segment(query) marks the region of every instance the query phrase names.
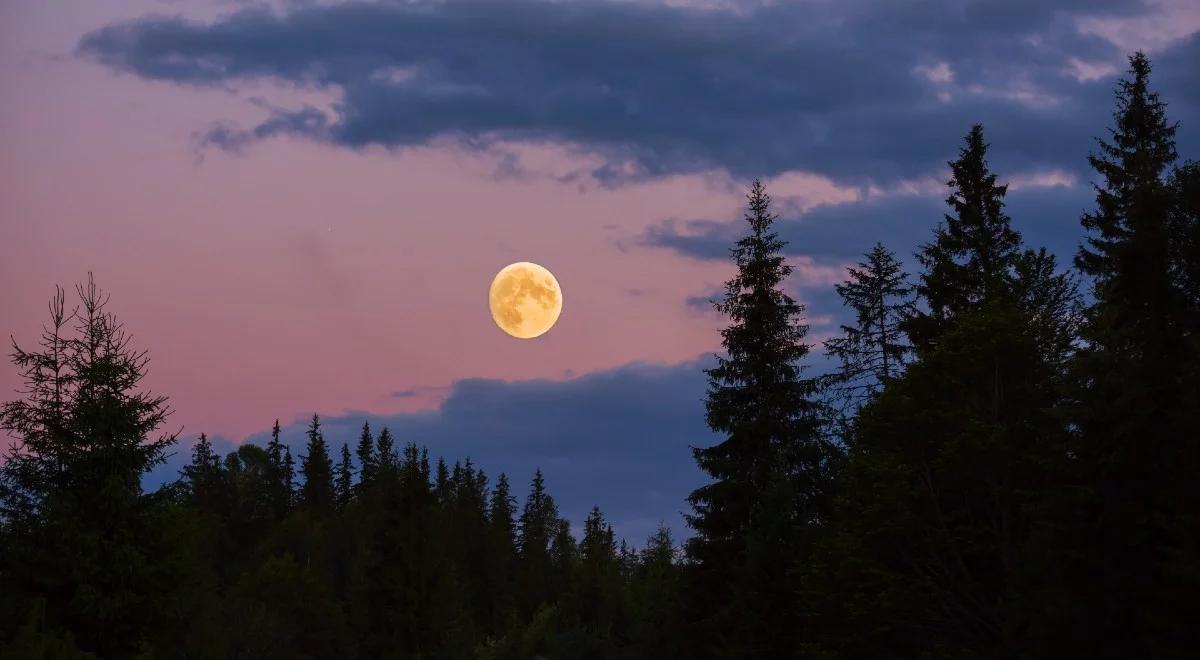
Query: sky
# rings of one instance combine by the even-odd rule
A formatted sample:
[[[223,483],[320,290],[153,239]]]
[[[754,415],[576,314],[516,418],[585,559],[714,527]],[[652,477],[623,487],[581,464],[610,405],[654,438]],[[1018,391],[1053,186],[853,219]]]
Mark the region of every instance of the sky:
[[[308,416],[319,412],[333,447],[353,442],[364,419],[450,459],[469,457],[490,475],[507,472],[519,495],[538,466],[565,514],[578,524],[593,504],[610,515],[619,533],[637,544],[662,520],[684,535],[685,496],[704,480],[688,449],[718,440],[703,424],[704,367],[718,349],[722,320],[706,303],[732,273],[727,250],[741,232],[745,188],[759,176],[772,196],[794,275],[787,287],[807,308],[815,371],[825,363],[819,346],[846,316],[832,287],[863,252],[881,240],[908,261],[944,213],[948,165],[973,122],[984,123],[992,167],[1009,186],[1008,211],[1029,245],[1049,247],[1067,265],[1080,239],[1079,216],[1093,196],[1086,156],[1110,125],[1113,87],[1131,51],[1147,52],[1184,157],[1200,158],[1200,8],[1188,0],[833,1],[479,0],[328,2],[0,0],[0,330],[25,347],[34,343],[55,284],[70,285],[92,272],[151,363],[147,386],[171,398],[170,431],[182,430],[176,454],[148,480],[172,480],[201,431],[225,449],[262,438],[277,417],[298,456]],[[486,295],[493,274],[515,261],[535,261],[552,270],[564,290],[563,316],[549,333],[531,342],[512,339],[491,322]],[[0,366],[0,399],[16,398],[17,371]]]

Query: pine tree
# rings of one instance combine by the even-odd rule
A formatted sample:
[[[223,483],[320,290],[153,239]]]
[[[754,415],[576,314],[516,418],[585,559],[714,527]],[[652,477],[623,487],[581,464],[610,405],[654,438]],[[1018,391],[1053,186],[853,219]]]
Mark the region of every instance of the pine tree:
[[[945,224],[937,228],[933,241],[922,246],[917,258],[923,269],[917,289],[929,310],[913,314],[908,325],[909,335],[918,349],[923,350],[935,343],[938,335],[955,316],[986,303],[1012,297],[1013,273],[1020,255],[1021,235],[1012,228],[1003,206],[1008,186],[996,184],[996,175],[989,170],[982,125],[975,125],[968,134],[958,159],[950,162],[952,176],[948,183],[953,192],[947,200],[952,212],[945,215]]]
[[[878,242],[856,268],[849,268],[849,280],[835,287],[843,302],[855,315],[854,325],[841,325],[843,336],[823,342],[827,352],[841,360],[840,368],[828,385],[835,397],[846,402],[851,409],[875,396],[878,391],[902,372],[910,349],[902,325],[912,313],[912,288],[907,281],[907,275],[893,253]]]
[[[356,453],[359,464],[359,474],[358,489],[360,494],[370,489],[377,467],[378,461],[375,446],[375,441],[370,429],[369,422],[364,421],[360,437],[356,449]]]
[[[800,361],[808,355],[801,306],[781,289],[791,270],[781,253],[784,244],[773,231],[769,197],[757,180],[748,195],[750,232],[731,252],[739,271],[726,285],[725,298],[714,306],[732,321],[722,334],[726,356],[717,356],[717,366],[708,371],[707,423],[726,438],[716,445],[692,450],[698,463],[714,480],[689,496],[695,512],[688,520],[697,533],[687,546],[695,566],[691,607],[696,642],[730,655],[778,656],[795,649],[795,627],[785,620],[793,594],[787,576],[787,563],[802,553],[801,533],[822,520],[828,507],[830,446],[819,434],[813,380],[802,378]]]
[[[345,508],[351,502],[354,493],[353,484],[353,469],[350,451],[347,444],[343,443],[340,460],[335,472],[335,500],[339,509]]]
[[[314,414],[307,433],[308,437],[307,452],[301,459],[301,470],[304,480],[300,493],[300,498],[304,507],[312,512],[323,513],[332,510],[335,503],[335,492],[333,480],[333,468],[324,437],[320,430],[319,416]]]
[[[1200,591],[1200,564],[1196,551],[1200,531],[1195,514],[1200,505],[1193,479],[1200,468],[1200,435],[1196,431],[1200,398],[1194,316],[1196,298],[1188,293],[1187,261],[1181,258],[1189,234],[1196,235],[1195,216],[1177,213],[1190,201],[1177,198],[1179,180],[1168,175],[1176,158],[1175,125],[1167,122],[1166,105],[1150,87],[1151,62],[1140,51],[1130,58],[1129,78],[1121,80],[1116,91],[1115,127],[1088,160],[1102,179],[1096,186],[1096,210],[1081,217],[1088,236],[1076,257],[1076,266],[1093,280],[1094,303],[1088,310],[1077,374],[1083,388],[1074,420],[1080,432],[1068,466],[1079,469],[1078,498],[1062,505],[1076,520],[1064,533],[1064,549],[1077,555],[1069,562],[1074,592],[1084,605],[1070,622],[1060,626],[1081,643],[1094,642],[1093,652],[1162,657],[1189,638],[1194,622],[1180,618]],[[1120,638],[1089,636],[1091,630],[1122,630]]]

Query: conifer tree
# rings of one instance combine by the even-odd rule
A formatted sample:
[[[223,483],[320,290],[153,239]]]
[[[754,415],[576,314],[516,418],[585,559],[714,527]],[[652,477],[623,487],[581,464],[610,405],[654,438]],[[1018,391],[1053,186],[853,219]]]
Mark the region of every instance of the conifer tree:
[[[220,457],[214,450],[206,435],[202,433],[193,448],[191,462],[183,468],[182,475],[189,489],[193,506],[214,513],[220,513],[222,499],[226,494]]]
[[[639,555],[630,589],[635,615],[631,628],[632,644],[640,658],[681,658],[681,639],[685,632],[682,627],[682,572],[677,562],[678,549],[667,526],[660,524]]]
[[[343,443],[341,451],[340,461],[336,469],[335,478],[335,498],[338,508],[345,508],[351,501],[354,493],[353,484],[353,469],[350,451],[347,444]]]
[[[305,455],[301,457],[301,471],[304,481],[301,487],[300,498],[304,508],[314,512],[323,513],[332,510],[335,503],[335,493],[332,461],[329,455],[326,442],[320,429],[319,415],[314,414],[307,433],[308,441]]]
[[[356,450],[356,454],[359,465],[359,472],[358,489],[360,494],[368,490],[371,486],[377,467],[378,460],[375,447],[375,440],[370,429],[369,422],[364,422]]]
[[[291,493],[290,478],[284,455],[285,448],[280,438],[281,428],[277,417],[274,423],[267,446],[267,454],[270,470],[269,480],[271,484],[270,495],[271,506],[276,518],[282,518],[290,508]]]
[[[295,505],[297,499],[296,486],[296,478],[295,463],[290,451],[290,447],[285,446],[284,451],[284,460],[283,481],[286,492],[286,498],[289,508]]]
[[[488,508],[484,558],[486,563],[484,597],[487,608],[485,627],[492,634],[500,632],[513,614],[516,562],[516,499],[511,495],[509,482],[506,474],[500,473],[492,492]]]
[[[540,468],[535,471],[530,490],[518,521],[518,544],[521,567],[520,581],[518,586],[520,602],[523,611],[527,616],[548,600],[550,587],[548,580],[550,569],[549,547],[552,537],[556,531],[559,518],[557,505],[546,491],[543,475]]]
[[[571,533],[569,521],[564,518],[557,518],[549,525],[552,531],[548,553],[549,563],[547,574],[548,590],[548,602],[562,603],[567,600],[575,581],[579,555],[579,547]]]
[[[170,413],[166,398],[142,389],[148,362],[145,352],[134,349],[122,325],[106,307],[108,298],[95,284],[90,273],[87,282],[76,286],[79,307],[67,309],[63,289],[56,289],[38,349],[28,351],[13,342],[12,360],[24,382],[23,398],[0,406],[0,427],[14,439],[0,469],[0,592],[26,595],[31,602],[43,598],[56,623],[71,633],[81,649],[106,657],[128,657],[166,614],[155,605],[174,587],[173,558],[159,555],[161,498],[142,493],[142,476],[165,461],[165,451],[176,442],[176,435],[157,433]]]
[[[1200,467],[1200,434],[1196,432],[1200,406],[1200,360],[1195,337],[1196,296],[1188,276],[1197,266],[1185,258],[1189,236],[1196,236],[1196,216],[1179,212],[1197,201],[1177,198],[1185,188],[1169,169],[1176,158],[1175,125],[1167,120],[1166,105],[1150,85],[1151,64],[1141,52],[1130,57],[1128,76],[1117,84],[1113,129],[1089,160],[1101,179],[1096,184],[1096,209],[1081,218],[1088,237],[1076,256],[1076,266],[1093,281],[1094,303],[1087,311],[1077,376],[1083,387],[1075,417],[1080,437],[1069,453],[1080,472],[1080,499],[1063,505],[1077,517],[1062,539],[1068,552],[1091,547],[1069,562],[1075,591],[1086,605],[1070,623],[1062,623],[1078,643],[1095,642],[1094,652],[1161,657],[1189,637],[1181,631],[1192,625],[1179,618],[1200,591],[1200,563],[1196,550],[1200,531],[1195,514],[1200,504],[1193,480]],[[1088,630],[1124,630],[1121,640],[1089,637]]]
[[[375,475],[379,475],[396,470],[398,465],[398,459],[392,435],[388,428],[384,427],[381,431],[376,441],[375,462]]]
[[[445,506],[450,500],[452,496],[451,475],[443,457],[439,457],[437,462],[433,488],[434,495],[437,501],[440,505]],[[462,469],[457,464],[455,469]]]
[[[1037,626],[1032,594],[1020,590],[1041,570],[1029,559],[1048,550],[1030,531],[1044,522],[1038,511],[1050,497],[1048,469],[1067,432],[1058,412],[1064,401],[1063,379],[1077,324],[1074,282],[1046,251],[1025,249],[1003,210],[1004,188],[988,168],[981,127],[975,126],[953,166],[951,214],[918,256],[923,268],[918,289],[926,308],[910,317],[909,327],[918,359],[857,415],[854,440],[843,480],[839,527],[823,548],[834,555],[826,610],[857,604],[844,615],[848,630],[832,644],[855,656],[874,656],[889,648],[901,655],[940,653],[978,654],[997,647],[1007,657],[1032,653],[1030,628]],[[820,584],[821,568],[806,567]]]
[[[952,211],[944,216],[945,224],[938,227],[933,241],[922,246],[916,257],[923,267],[917,289],[929,309],[914,314],[909,323],[909,335],[918,349],[927,349],[955,316],[987,302],[1011,297],[1013,273],[1020,255],[1021,236],[1012,227],[1003,209],[1007,186],[998,184],[988,165],[982,125],[975,125],[968,134],[958,159],[950,162],[952,176],[948,183],[953,192],[946,200]]]
[[[802,533],[823,519],[828,507],[831,447],[819,434],[814,382],[801,376],[801,360],[808,355],[802,309],[782,288],[791,271],[781,252],[785,244],[771,228],[776,216],[770,211],[770,198],[757,180],[747,196],[749,234],[737,242],[731,256],[739,269],[714,307],[731,320],[722,334],[726,355],[717,357],[717,367],[707,370],[709,385],[705,416],[710,427],[725,437],[717,445],[692,450],[698,463],[714,480],[689,495],[694,511],[688,521],[698,534],[688,543],[688,553],[696,568],[690,607],[697,644],[716,646],[727,655],[768,656],[790,653],[796,643],[794,626],[784,619],[794,594],[787,577],[787,563],[802,553]]]
[[[902,325],[912,312],[912,288],[907,281],[907,276],[896,255],[878,242],[865,256],[866,260],[848,269],[849,279],[835,287],[844,304],[855,313],[854,325],[841,325],[843,336],[824,341],[826,351],[840,360],[841,366],[829,383],[831,391],[852,408],[872,397],[902,372],[910,349]]]
[[[597,633],[605,636],[613,634],[615,627],[621,624],[624,615],[622,598],[624,585],[621,561],[613,530],[598,507],[594,506],[584,523],[583,536],[579,544],[579,573],[576,577],[573,598],[577,615],[582,623]]]

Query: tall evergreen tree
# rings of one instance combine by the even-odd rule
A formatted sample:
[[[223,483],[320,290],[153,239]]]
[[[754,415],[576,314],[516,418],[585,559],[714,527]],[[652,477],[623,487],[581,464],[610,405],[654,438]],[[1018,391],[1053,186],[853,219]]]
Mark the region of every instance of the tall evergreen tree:
[[[306,509],[315,512],[329,512],[335,504],[335,491],[333,479],[333,467],[326,443],[320,428],[319,416],[314,414],[307,433],[308,437],[307,452],[301,459],[301,473],[304,479],[300,493],[301,502]]]
[[[484,560],[486,564],[484,602],[487,608],[485,625],[488,632],[493,634],[500,633],[514,614],[515,600],[513,592],[515,588],[515,573],[517,566],[516,543],[516,500],[511,494],[507,475],[501,473],[492,492],[488,508]]]
[[[1021,236],[1012,227],[1003,209],[1007,186],[997,184],[995,174],[990,171],[986,158],[987,146],[981,125],[974,125],[968,135],[957,160],[949,162],[952,174],[948,184],[953,190],[947,201],[951,209],[935,232],[934,240],[923,246],[916,256],[923,269],[917,289],[929,309],[914,314],[909,323],[909,333],[918,350],[928,348],[954,317],[983,303],[1011,296],[1013,271],[1020,256]]]
[[[291,486],[289,481],[290,475],[285,461],[284,452],[285,448],[280,437],[282,431],[277,417],[274,423],[266,449],[270,471],[269,479],[271,484],[270,495],[271,506],[276,518],[281,518],[289,511],[291,502]]]
[[[631,628],[632,645],[637,651],[638,657],[669,659],[681,657],[681,640],[685,632],[681,626],[682,604],[682,572],[677,562],[678,550],[668,528],[662,523],[648,540],[638,559],[630,589],[635,615]]]
[[[289,507],[294,506],[297,500],[295,463],[290,451],[290,447],[284,446],[284,458],[283,481],[286,492],[286,498]]]
[[[26,351],[14,342],[12,358],[24,381],[24,398],[2,404],[0,426],[15,439],[0,468],[0,593],[23,595],[31,605],[43,599],[56,624],[70,631],[81,649],[106,657],[127,657],[134,652],[166,614],[155,605],[174,587],[173,557],[162,556],[161,498],[142,493],[142,476],[164,462],[167,449],[177,440],[175,434],[157,434],[170,412],[166,398],[141,389],[149,361],[145,352],[133,349],[121,323],[105,308],[108,300],[89,275],[87,283],[76,286],[80,306],[69,312],[61,288],[50,301],[50,323],[44,328],[39,350]]]
[[[896,255],[878,242],[866,255],[866,260],[849,269],[849,279],[835,287],[843,302],[855,315],[854,325],[841,325],[843,336],[824,341],[826,351],[840,360],[841,367],[830,381],[830,388],[834,394],[854,407],[873,396],[902,372],[910,349],[902,325],[912,312],[912,289]]]
[[[356,453],[359,464],[359,477],[358,486],[360,493],[369,489],[377,469],[378,460],[375,447],[375,441],[368,422],[364,422],[356,449]]]
[[[220,457],[214,450],[206,435],[202,433],[193,448],[191,462],[183,468],[181,472],[190,492],[190,499],[192,506],[215,513],[221,511],[221,502],[226,494]]]
[[[549,598],[548,576],[550,569],[549,545],[559,520],[558,509],[552,497],[546,492],[544,480],[541,470],[537,469],[531,483],[531,488],[518,521],[518,543],[521,572],[518,587],[519,602],[525,615],[529,615]]]
[[[552,532],[548,554],[549,564],[547,575],[548,590],[548,602],[563,604],[567,599],[577,576],[577,568],[579,560],[579,548],[570,530],[570,522],[564,518],[558,518],[552,521],[551,528]]]
[[[599,508],[594,506],[585,521],[582,538],[579,544],[579,569],[576,577],[573,597],[576,614],[583,625],[587,626],[594,634],[602,638],[611,638],[624,622],[624,574],[613,529],[604,517]]]
[[[335,500],[338,508],[344,508],[349,504],[354,495],[353,480],[353,469],[350,451],[347,444],[343,443],[340,457],[340,461],[335,470]]]
[[[436,466],[433,488],[434,495],[440,505],[445,506],[450,500],[452,496],[452,490],[451,473],[443,457],[439,457]],[[455,467],[461,469],[459,465]]]
[[[1030,640],[1042,617],[1031,613],[1044,604],[1022,589],[1040,572],[1031,557],[1047,551],[1030,530],[1044,520],[1037,512],[1049,496],[1048,468],[1066,432],[1057,410],[1064,401],[1063,379],[1076,325],[1074,281],[1056,271],[1055,259],[1044,250],[1025,250],[1003,211],[1004,188],[988,168],[981,127],[975,126],[952,169],[950,213],[918,256],[923,268],[918,289],[926,308],[911,315],[908,325],[919,359],[861,410],[841,490],[841,510],[836,531],[822,546],[836,569],[810,568],[814,583],[829,579],[825,613],[817,621],[850,621],[833,644],[852,655],[984,654],[995,648],[1006,657],[1035,652]],[[842,616],[828,614],[845,607]]]
[[[793,592],[787,573],[788,562],[802,552],[804,531],[823,520],[828,505],[830,445],[819,435],[814,382],[801,376],[801,360],[808,355],[802,309],[782,288],[792,270],[780,252],[785,244],[771,228],[776,216],[770,211],[770,198],[757,180],[747,195],[749,234],[737,242],[731,256],[739,269],[714,307],[731,320],[722,335],[726,356],[717,356],[717,365],[708,371],[707,423],[725,438],[716,445],[692,450],[698,463],[714,480],[689,496],[695,512],[688,520],[697,533],[688,545],[688,554],[696,566],[691,606],[699,653],[753,656],[779,656],[795,649],[797,631],[786,618]]]
[[[1196,216],[1177,213],[1189,202],[1177,198],[1179,180],[1168,176],[1176,156],[1175,125],[1167,121],[1166,105],[1150,87],[1151,62],[1140,52],[1130,57],[1129,77],[1120,81],[1116,91],[1115,126],[1089,161],[1101,179],[1096,185],[1096,209],[1081,218],[1088,235],[1076,258],[1076,266],[1093,280],[1094,303],[1088,310],[1077,374],[1083,385],[1075,421],[1080,434],[1069,454],[1079,471],[1079,499],[1064,507],[1077,515],[1063,542],[1075,558],[1070,563],[1074,591],[1086,606],[1061,629],[1073,631],[1073,642],[1093,642],[1091,654],[1162,656],[1194,635],[1184,632],[1196,624],[1179,617],[1200,592],[1200,530],[1195,513],[1200,505],[1193,478],[1200,467],[1200,386],[1200,360],[1194,335],[1195,292],[1189,295],[1186,259],[1180,259],[1188,235],[1196,235]],[[1122,630],[1121,639],[1089,636],[1088,630]]]
[[[376,447],[375,456],[376,462],[374,466],[376,475],[381,475],[396,470],[398,465],[398,458],[394,444],[393,436],[388,428],[384,427],[381,431],[376,441]]]

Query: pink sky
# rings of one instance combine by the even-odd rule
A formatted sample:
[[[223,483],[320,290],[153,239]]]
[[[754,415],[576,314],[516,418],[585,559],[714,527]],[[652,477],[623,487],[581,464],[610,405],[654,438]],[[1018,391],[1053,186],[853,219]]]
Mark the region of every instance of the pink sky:
[[[0,110],[0,201],[1,330],[31,347],[55,283],[69,286],[92,270],[118,314],[152,358],[149,386],[172,397],[175,425],[237,439],[267,427],[273,419],[354,410],[385,412],[435,404],[439,389],[462,377],[561,378],[639,360],[678,362],[718,348],[717,321],[688,310],[683,300],[718,286],[729,268],[634,246],[628,240],[662,217],[734,217],[742,201],[739,186],[721,175],[675,177],[613,190],[537,177],[519,181],[496,178],[496,159],[448,147],[356,153],[282,138],[255,146],[239,157],[208,150],[200,159],[189,138],[215,117],[254,118],[248,91],[190,91],[119,76],[68,55],[78,35],[111,19],[138,15],[155,3],[69,13],[52,3],[41,7],[3,7],[0,76],[7,98]],[[487,287],[498,268],[523,259],[550,267],[564,287],[564,313],[551,333],[537,341],[516,341],[494,327],[487,308]],[[792,175],[780,181],[780,190],[806,203],[845,200],[851,194],[817,178]],[[576,168],[587,159],[546,147],[525,147],[526,160],[537,172]],[[0,390],[8,400],[19,383],[13,367],[0,368]],[[388,393],[419,388],[425,396],[398,399]]]
[[[460,378],[564,378],[639,360],[675,363],[718,349],[720,320],[689,309],[686,298],[711,292],[730,272],[730,266],[637,245],[634,238],[663,219],[731,219],[738,216],[745,184],[721,172],[664,178],[607,189],[587,178],[564,184],[551,175],[587,170],[590,157],[547,145],[513,145],[530,177],[497,177],[500,155],[470,152],[445,144],[391,153],[378,148],[359,152],[287,138],[263,140],[236,157],[216,150],[196,151],[194,136],[220,118],[252,125],[267,113],[251,101],[261,94],[277,104],[329,103],[330,97],[262,82],[225,90],[185,88],[114,73],[71,54],[81,35],[104,25],[157,12],[209,20],[239,3],[73,2],[0,3],[0,213],[0,331],[32,346],[55,284],[69,286],[92,272],[113,297],[112,308],[152,356],[150,386],[170,396],[177,413],[172,424],[237,440],[268,427],[272,420],[359,410],[381,413],[436,405],[438,393]],[[525,259],[550,267],[564,288],[564,311],[557,326],[539,341],[516,341],[494,327],[487,308],[487,287],[498,268]],[[766,182],[785,213],[860,200],[865,195],[941,195],[943,173],[914,171],[911,184],[860,192],[796,170]],[[1096,21],[1084,28],[1126,46],[1170,41],[1195,30],[1200,20],[1187,3],[1170,0],[1150,19]],[[799,285],[828,287],[842,278],[842,263],[796,258]],[[1021,172],[1013,181],[1028,186],[1076,185],[1069,172]],[[0,399],[12,399],[18,376],[8,364],[0,368]],[[958,82],[949,63],[935,79]],[[424,395],[398,399],[389,393],[413,389]]]

